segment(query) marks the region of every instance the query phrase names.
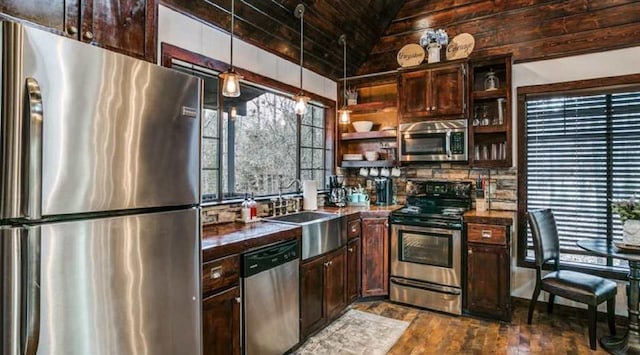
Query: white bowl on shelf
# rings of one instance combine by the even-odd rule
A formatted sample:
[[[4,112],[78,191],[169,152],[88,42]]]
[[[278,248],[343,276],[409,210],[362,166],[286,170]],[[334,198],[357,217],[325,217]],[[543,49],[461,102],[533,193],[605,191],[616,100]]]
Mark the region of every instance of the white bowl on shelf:
[[[374,161],[378,160],[379,156],[379,153],[376,151],[366,151],[364,154],[365,157],[367,161]]]
[[[373,126],[373,122],[371,121],[356,121],[352,123],[352,124],[356,132],[370,132]]]

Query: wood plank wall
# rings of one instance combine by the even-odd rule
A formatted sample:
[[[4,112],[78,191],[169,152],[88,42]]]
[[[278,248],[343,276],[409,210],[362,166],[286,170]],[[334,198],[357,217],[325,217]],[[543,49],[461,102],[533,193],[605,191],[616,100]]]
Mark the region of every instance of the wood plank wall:
[[[339,35],[347,34],[348,75],[354,75],[384,30],[400,9],[403,1],[395,0],[370,0],[365,4],[348,0],[317,1],[311,0],[235,0],[235,13],[236,17],[234,33],[238,38],[296,63],[300,62],[300,20],[294,17],[293,10],[300,3],[305,3],[304,24],[304,67],[332,79],[337,79],[343,76],[343,46],[338,43]],[[231,0],[160,0],[161,4],[211,24],[225,31],[230,32],[230,14]],[[222,47],[230,43],[220,43]]]
[[[475,36],[476,44],[472,57],[479,57],[512,52],[516,62],[553,58],[640,45],[640,1],[634,0],[461,0],[441,1],[407,0],[369,55],[369,59],[360,67],[359,74],[378,72],[397,68],[396,54],[401,47],[409,43],[417,43],[426,28],[444,28],[451,38],[460,33],[467,32]]]

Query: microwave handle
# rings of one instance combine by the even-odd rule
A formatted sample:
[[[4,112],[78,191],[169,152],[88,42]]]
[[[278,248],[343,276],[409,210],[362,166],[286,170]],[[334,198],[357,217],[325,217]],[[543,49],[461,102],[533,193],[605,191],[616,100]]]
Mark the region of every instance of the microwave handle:
[[[447,159],[451,159],[452,158],[451,145],[451,131],[449,128],[446,133],[446,140],[445,144],[446,154]]]

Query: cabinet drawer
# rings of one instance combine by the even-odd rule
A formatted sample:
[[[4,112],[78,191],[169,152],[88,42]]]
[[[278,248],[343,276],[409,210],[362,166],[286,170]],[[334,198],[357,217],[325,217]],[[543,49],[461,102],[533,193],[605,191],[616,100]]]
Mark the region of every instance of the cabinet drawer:
[[[481,224],[467,223],[467,238],[468,242],[472,242],[492,244],[506,245],[506,226],[494,225]]]
[[[348,239],[356,238],[356,237],[360,236],[361,230],[360,220],[358,219],[348,222],[348,231],[347,233]]]
[[[207,262],[203,264],[202,275],[202,290],[203,294],[207,294],[219,289],[221,289],[238,283],[240,275],[240,257],[238,254],[226,257]]]

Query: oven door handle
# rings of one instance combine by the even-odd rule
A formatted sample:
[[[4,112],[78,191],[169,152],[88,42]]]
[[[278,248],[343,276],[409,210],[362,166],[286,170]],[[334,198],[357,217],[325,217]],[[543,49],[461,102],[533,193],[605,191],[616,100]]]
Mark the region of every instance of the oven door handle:
[[[392,277],[390,281],[401,286],[419,288],[424,290],[455,295],[460,295],[462,291],[458,288],[423,282]]]
[[[422,226],[417,226],[397,223],[392,220],[391,227],[392,225],[392,231],[395,230],[397,231],[402,230],[413,232],[427,233],[438,234],[443,235],[454,236],[456,232],[459,232],[458,228],[455,230],[443,228],[434,228]]]

